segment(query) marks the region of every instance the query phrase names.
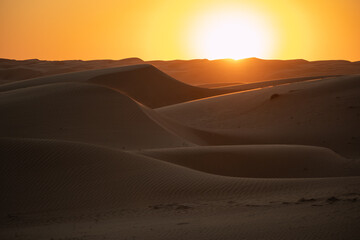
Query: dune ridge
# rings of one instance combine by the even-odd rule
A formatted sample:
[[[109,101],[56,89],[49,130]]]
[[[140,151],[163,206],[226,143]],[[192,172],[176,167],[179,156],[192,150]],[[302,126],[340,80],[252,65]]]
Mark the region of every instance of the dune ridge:
[[[228,59],[210,60],[204,59],[182,60],[158,61],[144,61],[138,58],[129,58],[119,60],[96,60],[84,61],[78,60],[56,61],[47,61],[35,59],[23,60],[0,59],[0,70],[23,68],[27,68],[38,72],[43,76],[57,74],[95,69],[107,68],[146,63],[152,65],[171,76],[187,84],[194,85],[233,83],[237,84],[242,83],[253,83],[278,79],[299,78],[317,76],[360,74],[360,63],[341,60],[315,61],[309,61],[300,59],[290,60],[267,60],[255,58],[251,58],[235,61]],[[27,75],[13,71],[10,75],[0,76],[0,83],[34,77],[32,74]]]
[[[200,199],[217,199],[236,196],[244,200],[268,194],[273,197],[279,198],[279,194],[309,197],[305,194],[309,188],[317,189],[314,197],[324,196],[334,194],[343,194],[359,189],[351,184],[359,177],[331,179],[326,177],[322,180],[312,179],[296,179],[279,180],[239,178],[225,177],[203,173],[152,158],[114,149],[81,143],[53,140],[0,138],[2,147],[1,154],[5,168],[2,168],[1,191],[6,194],[2,199],[1,210],[2,216],[16,212],[47,211],[63,209],[76,209],[107,208],[137,206],[164,201],[188,201],[193,198]],[[341,186],[346,184],[346,188],[338,188],[331,185],[327,186],[328,182],[336,183]]]
[[[10,91],[16,89],[24,88],[46,84],[69,82],[78,82],[91,83],[109,87],[124,93],[129,96],[139,101],[143,104],[153,108],[211,96],[226,93],[222,90],[208,89],[196,87],[185,84],[167,75],[151,65],[147,64],[138,64],[129,66],[85,71],[42,77],[6,84],[0,86],[0,91]]]
[[[83,239],[189,239],[224,240],[243,239],[360,239],[358,224],[360,207],[359,118],[359,76],[348,76],[320,79],[311,78],[282,80],[254,85],[247,84],[216,89],[197,88],[180,82],[150,65],[137,65],[79,72],[35,78],[1,85],[0,90],[0,120],[0,239]],[[29,60],[23,64],[34,65],[43,64],[47,65],[88,64],[81,62],[66,63]],[[256,86],[264,88],[219,95],[237,89]],[[301,60],[290,64],[307,64]]]
[[[57,83],[25,88],[6,92],[1,94],[0,111],[6,117],[0,120],[0,129],[2,137],[58,139],[91,143],[115,147],[122,149],[136,149],[153,147],[186,146],[193,144],[169,132],[157,123],[145,112],[141,106],[128,97],[120,93],[102,86],[88,84],[67,82],[69,83]]]
[[[238,146],[222,146],[200,147],[177,148],[167,149],[158,149],[144,150],[139,152],[140,154],[201,171],[219,175],[238,177],[267,178],[308,178],[331,177],[360,176],[360,161],[346,159],[330,150],[325,148],[309,146],[287,145],[240,145]]]
[[[104,237],[126,238],[133,237],[156,239],[163,238],[182,239],[184,231],[192,237],[211,239],[233,239],[240,236],[252,239],[262,237],[265,232],[268,239],[277,239],[280,235],[286,238],[305,237],[304,228],[317,236],[313,238],[334,239],[341,237],[348,239],[359,236],[355,222],[358,205],[353,200],[360,196],[359,177],[281,179],[237,178],[219,176],[196,171],[152,158],[118,150],[81,143],[52,140],[1,138],[0,155],[6,168],[1,168],[0,191],[4,193],[0,201],[1,222],[0,237],[7,238],[47,239],[53,236],[65,238],[76,237],[85,239],[99,236]],[[271,231],[279,224],[292,231]],[[326,227],[320,229],[312,227],[314,222]],[[306,217],[313,217],[310,225],[303,221]],[[242,230],[239,234],[239,225]]]
[[[168,106],[157,109],[158,112],[187,125],[212,131],[220,136],[219,141],[212,144],[284,144],[307,145],[321,146],[329,148],[346,157],[359,158],[358,148],[360,144],[359,140],[360,132],[357,122],[360,116],[359,108],[360,96],[360,80],[359,75],[354,75],[288,84],[249,91],[235,93],[184,103]]]
[[[151,65],[140,65],[138,68],[122,72],[119,71],[94,77],[88,80],[90,82],[110,87],[121,91],[132,97],[142,103],[150,107],[154,108],[202,98],[224,93],[224,91],[201,88],[185,84],[167,75]]]
[[[270,81],[248,84],[235,85],[209,89],[186,84],[173,78],[150,64],[138,64],[134,65],[74,72],[28,79],[21,81],[12,82],[0,85],[0,93],[17,89],[55,83],[73,82],[92,83],[111,88],[127,95],[147,106],[152,108],[156,108],[189,101],[240,91],[244,91],[253,89],[292,83],[296,82],[307,81],[319,78],[325,78],[331,76],[316,76],[301,78],[293,78]]]

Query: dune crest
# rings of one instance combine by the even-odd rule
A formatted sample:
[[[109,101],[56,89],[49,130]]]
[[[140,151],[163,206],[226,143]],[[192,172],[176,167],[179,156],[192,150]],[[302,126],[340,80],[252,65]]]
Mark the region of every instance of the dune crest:
[[[338,178],[338,185],[348,185],[347,189],[338,189],[326,184],[337,181],[330,178],[325,178],[320,181],[313,179],[284,180],[248,179],[226,177],[203,173],[145,156],[119,150],[87,144],[66,141],[29,139],[1,138],[0,142],[3,147],[0,152],[5,168],[1,168],[2,172],[1,192],[6,193],[2,199],[1,210],[3,216],[8,213],[35,211],[51,211],[61,209],[77,209],[106,208],[138,206],[164,201],[186,201],[194,197],[214,200],[241,194],[243,200],[269,194],[270,199],[278,194],[306,196],[306,189],[316,182],[312,188],[317,189],[316,196],[346,193],[350,191],[352,182],[359,178]],[[42,178],[47,180],[42,182]]]
[[[315,76],[208,89],[188,85],[173,78],[149,64],[137,65],[75,72],[41,77],[0,85],[0,166],[0,239],[148,239],[152,240],[171,239],[227,240],[240,239],[360,239],[360,233],[357,225],[360,199],[359,122],[360,83],[359,75],[319,79]],[[119,64],[112,61],[88,62],[79,61],[45,62],[36,59],[24,61],[23,65],[32,66],[47,65],[52,71],[73,69]],[[302,60],[290,62],[272,62],[274,66],[286,64],[309,64]],[[8,64],[10,69],[18,63],[0,59],[0,64]],[[139,63],[139,59],[128,59],[127,62]],[[174,67],[180,66],[178,62],[167,62]],[[247,61],[258,63],[258,58]],[[185,64],[204,63],[195,61]]]
[[[267,178],[310,178],[331,177],[360,176],[360,161],[346,159],[340,156],[328,149],[324,148],[309,146],[285,145],[242,145],[240,146],[223,146],[201,147],[178,148],[168,149],[158,149],[144,150],[139,152],[140,154],[201,171],[219,175],[238,177]]]
[[[55,83],[19,89],[2,93],[0,97],[0,112],[8,117],[0,120],[0,129],[2,137],[55,139],[84,142],[103,145],[125,149],[133,149],[184,146],[188,146],[193,144],[167,131],[146,114],[142,107],[127,96],[115,91],[101,86],[82,83]]]
[[[74,82],[89,83],[105,86],[119,91],[139,101],[145,105],[154,108],[192,100],[220,94],[227,92],[220,89],[209,89],[196,87],[185,84],[171,77],[149,64],[140,64],[135,65],[111,68],[70,73],[42,77],[6,84],[0,86],[0,92],[10,91],[12,90],[54,83]]]
[[[89,82],[107,86],[125,93],[142,103],[150,107],[154,108],[173,104],[211,96],[222,93],[221,90],[214,90],[196,87],[185,84],[167,75],[151,65],[137,65],[137,67],[124,71],[119,71],[94,77],[88,80]]]
[[[213,142],[217,145],[226,144],[289,144],[321,146],[329,148],[342,155],[352,158],[359,158],[360,130],[358,123],[360,112],[359,104],[360,100],[360,75],[354,75],[295,83],[259,89],[251,91],[234,93],[195,101],[168,106],[157,109],[158,112],[185,124],[217,133],[220,140]]]

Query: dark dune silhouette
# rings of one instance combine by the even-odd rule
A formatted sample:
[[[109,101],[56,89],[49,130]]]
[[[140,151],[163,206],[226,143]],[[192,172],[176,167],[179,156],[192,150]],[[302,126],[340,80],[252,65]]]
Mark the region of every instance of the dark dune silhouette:
[[[252,58],[235,61],[233,60],[209,60],[205,59],[185,60],[161,61],[144,61],[138,58],[129,58],[120,60],[101,60],[83,61],[79,60],[65,61],[43,61],[35,59],[19,61],[7,59],[0,59],[0,69],[21,68],[27,68],[32,70],[41,72],[43,76],[64,73],[94,69],[107,68],[146,63],[154,65],[157,68],[178,80],[191,85],[231,83],[237,84],[244,83],[250,83],[280,79],[335,75],[356,74],[360,74],[360,63],[341,60],[318,61],[294,60],[265,60],[256,58]],[[12,81],[24,79],[24,75],[13,73],[11,77]],[[6,80],[0,76],[0,83]],[[33,78],[31,74],[25,78]]]

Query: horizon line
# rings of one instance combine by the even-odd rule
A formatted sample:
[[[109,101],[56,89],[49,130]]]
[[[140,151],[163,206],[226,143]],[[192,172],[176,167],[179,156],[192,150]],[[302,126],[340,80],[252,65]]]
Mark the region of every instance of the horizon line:
[[[354,61],[346,59],[324,59],[312,60],[308,60],[304,58],[291,58],[287,59],[273,58],[265,58],[253,57],[238,59],[229,58],[225,58],[213,59],[203,58],[173,59],[166,59],[168,60],[161,59],[143,60],[142,58],[138,57],[129,57],[117,59],[107,58],[82,59],[48,59],[30,58],[18,59],[14,58],[0,57],[1,60],[27,61],[35,60],[40,61],[51,61],[55,62],[66,61],[85,61],[83,62],[90,61],[119,61],[129,59],[136,59],[140,60],[144,62],[165,61],[192,61],[196,60],[217,61],[221,60],[228,61],[235,61],[235,62],[239,61],[255,59],[259,60],[270,61],[292,61],[301,60],[309,62],[333,61],[344,61],[353,63],[360,62],[360,57],[359,60]]]

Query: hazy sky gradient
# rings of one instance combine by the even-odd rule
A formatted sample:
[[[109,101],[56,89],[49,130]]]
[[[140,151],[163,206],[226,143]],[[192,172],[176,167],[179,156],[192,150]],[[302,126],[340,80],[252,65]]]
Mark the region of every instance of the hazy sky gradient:
[[[230,0],[140,0],[130,1],[108,0],[97,1],[93,0],[64,0],[60,1],[40,0],[0,0],[0,57],[5,58],[23,59],[34,58],[53,60],[76,59],[119,59],[129,57],[139,57],[145,60],[160,59],[176,59],[207,58],[194,50],[194,45],[197,40],[191,34],[197,18],[211,9],[227,7],[241,10],[250,9],[257,15],[262,16],[269,24],[269,29],[275,36],[271,54],[264,57],[276,59],[285,59],[302,58],[310,60],[335,59],[360,60],[360,0],[240,0],[236,1]]]

